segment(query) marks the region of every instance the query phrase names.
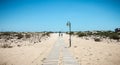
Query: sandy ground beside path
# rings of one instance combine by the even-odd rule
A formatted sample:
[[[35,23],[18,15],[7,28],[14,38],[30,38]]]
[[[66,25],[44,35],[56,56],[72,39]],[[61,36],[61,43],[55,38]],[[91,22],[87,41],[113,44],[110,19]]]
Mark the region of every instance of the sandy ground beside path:
[[[45,58],[49,53],[56,40],[58,35],[54,34],[52,34],[51,37],[46,40],[43,41],[39,44],[31,46],[16,47],[12,48],[0,48],[0,65],[38,65],[39,64],[40,65]]]
[[[111,42],[111,43],[100,42],[96,42],[92,40],[87,40],[83,39],[73,36],[72,37],[72,47],[70,49],[71,52],[77,60],[78,61],[80,65],[120,65],[120,44],[115,44]],[[67,44],[68,44],[68,39],[69,39],[68,35],[64,35],[64,39]]]

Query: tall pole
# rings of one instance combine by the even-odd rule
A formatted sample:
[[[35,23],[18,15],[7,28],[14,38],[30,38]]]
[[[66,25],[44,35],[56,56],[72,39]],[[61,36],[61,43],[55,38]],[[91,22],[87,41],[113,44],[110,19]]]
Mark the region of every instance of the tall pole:
[[[69,27],[69,47],[71,47],[71,23],[69,22],[67,22],[67,26]]]
[[[70,23],[69,30],[69,37],[70,35],[69,39],[70,38],[69,42],[70,46],[68,47],[71,47],[71,23],[69,22]]]

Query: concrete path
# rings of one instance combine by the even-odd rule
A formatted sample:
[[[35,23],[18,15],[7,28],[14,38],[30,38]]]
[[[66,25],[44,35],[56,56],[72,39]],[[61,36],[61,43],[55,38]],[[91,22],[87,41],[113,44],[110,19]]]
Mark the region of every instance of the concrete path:
[[[66,46],[63,40],[61,39],[63,38],[58,38],[58,39],[55,44],[51,52],[48,57],[48,58],[45,59],[47,60],[44,60],[42,65],[79,65],[75,59],[73,57],[68,50],[68,48],[65,48]]]

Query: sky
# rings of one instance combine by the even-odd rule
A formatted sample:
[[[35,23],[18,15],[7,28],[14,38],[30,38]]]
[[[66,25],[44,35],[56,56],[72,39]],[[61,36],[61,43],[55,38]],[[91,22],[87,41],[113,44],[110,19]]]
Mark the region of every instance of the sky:
[[[116,28],[120,28],[120,1],[118,0],[0,0],[0,31],[9,31],[26,32],[49,31],[68,31],[69,29],[66,25],[66,24],[69,20],[71,22],[72,30],[73,31],[79,31],[104,30],[113,30]]]

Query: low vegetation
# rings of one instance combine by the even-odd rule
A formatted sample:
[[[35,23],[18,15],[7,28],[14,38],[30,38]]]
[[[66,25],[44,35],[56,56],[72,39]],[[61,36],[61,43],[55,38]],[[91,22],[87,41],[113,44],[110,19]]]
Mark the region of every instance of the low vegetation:
[[[114,34],[110,34],[109,38],[112,39],[119,41],[120,37],[120,35],[117,33],[112,33]]]
[[[4,44],[4,45],[0,47],[5,48],[11,48],[14,47],[9,44]]]
[[[102,40],[99,38],[94,38],[94,41],[99,42]]]
[[[71,35],[77,35],[79,37],[93,37],[94,41],[100,42],[101,41],[103,40],[101,39],[106,39],[106,38],[115,40],[119,41],[120,39],[120,33],[119,33],[112,31],[91,31],[93,32],[89,31],[87,31],[81,32],[83,31],[78,31],[76,32],[71,32]]]
[[[41,39],[45,37],[50,37],[50,34],[53,32],[0,32],[0,47],[3,48],[11,48],[14,46],[11,46],[11,43],[14,43],[12,42],[17,43],[27,41],[29,41],[31,43],[37,43],[41,42]],[[19,47],[21,47],[21,44],[16,45]],[[24,43],[23,45],[25,45]],[[35,40],[34,41],[34,39],[35,39]]]
[[[87,36],[87,34],[83,32],[78,32],[75,34],[79,36],[77,37],[82,37]]]

